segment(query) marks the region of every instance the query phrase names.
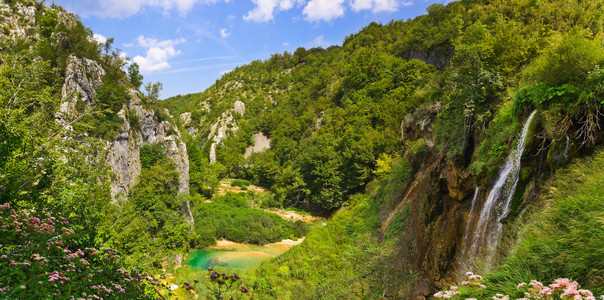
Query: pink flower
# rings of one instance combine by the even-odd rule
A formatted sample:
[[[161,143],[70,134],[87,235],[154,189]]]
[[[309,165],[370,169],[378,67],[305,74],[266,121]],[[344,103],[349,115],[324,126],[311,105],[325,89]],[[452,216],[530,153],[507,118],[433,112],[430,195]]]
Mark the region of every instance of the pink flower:
[[[527,284],[523,282],[523,283],[518,284],[517,289],[519,290],[525,287],[526,285],[527,287]]]
[[[483,278],[479,275],[472,275],[468,277],[471,280],[477,280],[481,281],[482,279]]]

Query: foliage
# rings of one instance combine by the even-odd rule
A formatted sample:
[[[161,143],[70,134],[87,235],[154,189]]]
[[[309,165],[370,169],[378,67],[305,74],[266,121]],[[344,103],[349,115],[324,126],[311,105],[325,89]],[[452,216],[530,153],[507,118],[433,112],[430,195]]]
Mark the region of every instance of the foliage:
[[[136,89],[139,89],[142,85],[143,76],[140,73],[139,69],[139,65],[137,63],[133,63],[128,66],[127,72],[128,78],[130,82]]]
[[[0,206],[0,283],[0,296],[12,299],[39,298],[63,298],[73,295],[119,299],[153,298],[151,284],[153,279],[138,273],[135,269],[130,272],[123,269],[121,258],[114,249],[103,247],[98,250],[80,242],[83,233],[72,230],[67,219],[61,217],[57,218],[50,214],[41,211],[12,209],[10,204],[6,203]]]
[[[186,143],[189,162],[189,176],[190,178],[189,183],[191,191],[193,194],[197,193],[210,199],[219,185],[219,175],[222,170],[222,164],[214,164],[210,165],[208,155],[204,155],[197,142],[191,139],[189,139]]]
[[[236,179],[232,181],[230,185],[234,187],[246,187],[250,185],[251,183],[248,181],[246,180]]]
[[[578,83],[584,80],[590,71],[604,62],[604,49],[602,49],[601,43],[596,40],[588,39],[580,33],[575,30],[564,35],[559,42],[546,50],[545,53],[535,60],[525,72],[525,80],[537,83],[544,83],[550,86],[559,86],[570,83]]]
[[[143,169],[137,183],[131,189],[129,200],[118,204],[115,212],[107,217],[103,229],[103,233],[109,244],[118,249],[127,256],[126,262],[141,267],[159,267],[173,255],[182,253],[188,250],[190,237],[190,224],[187,224],[182,212],[182,200],[178,195],[178,174],[173,163],[168,158],[164,158]]]
[[[212,268],[208,268],[208,280],[194,280],[194,284],[190,284],[189,282],[184,282],[185,290],[190,291],[200,292],[207,298],[224,299],[224,297],[228,297],[231,299],[251,299],[251,295],[245,298],[245,294],[249,293],[249,289],[241,285],[240,277],[236,272],[229,276],[225,273],[219,273]]]
[[[547,282],[555,280],[559,276],[565,276],[581,282],[583,286],[597,293],[604,293],[601,285],[604,267],[601,261],[604,237],[604,231],[600,225],[604,210],[604,199],[602,190],[604,179],[602,168],[604,161],[604,152],[600,149],[590,158],[580,160],[567,169],[559,171],[552,195],[545,200],[542,211],[534,215],[522,229],[517,246],[508,259],[494,273],[487,276],[488,281],[494,290],[514,295],[516,283],[523,281],[527,282],[534,279]]]
[[[152,103],[158,102],[160,93],[163,88],[163,87],[162,83],[158,82],[154,83],[148,82],[150,83],[145,84],[144,89],[144,93],[147,99]]]
[[[557,278],[550,285],[546,285],[536,280],[531,280],[530,283],[522,282],[516,285],[517,292],[515,292],[516,296],[522,296],[522,299],[561,299],[594,300],[596,299],[591,291],[584,289],[580,289],[579,283],[567,278]],[[460,287],[453,285],[447,290],[440,291],[433,295],[435,298],[454,299],[476,299],[471,297],[481,297],[488,298],[486,290],[488,287],[482,283],[482,276],[470,272],[466,272],[467,280],[463,281]],[[511,296],[498,293],[490,299],[499,300],[509,300]]]
[[[167,156],[165,155],[163,146],[159,143],[153,143],[149,144],[146,144],[142,146],[140,150],[140,154],[141,168],[148,169],[154,166],[163,161],[167,160]]]
[[[240,243],[248,243],[261,245],[279,241],[293,237],[298,238],[304,236],[308,231],[308,225],[301,221],[295,222],[283,219],[278,215],[249,207],[248,201],[244,195],[240,194],[232,194],[230,193],[224,196],[215,196],[211,202],[203,202],[194,204],[193,214],[196,221],[195,226],[195,231],[199,237],[197,244],[198,249],[214,244],[216,240],[223,239]]]

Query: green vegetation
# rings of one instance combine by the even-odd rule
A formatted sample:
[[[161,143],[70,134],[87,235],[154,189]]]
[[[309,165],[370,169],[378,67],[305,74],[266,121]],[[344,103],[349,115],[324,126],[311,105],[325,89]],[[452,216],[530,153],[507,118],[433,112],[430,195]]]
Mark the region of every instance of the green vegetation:
[[[507,293],[512,296],[523,296],[516,289],[516,285],[521,282],[529,282],[535,279],[544,282],[552,282],[563,275],[579,282],[583,288],[589,289],[597,295],[604,294],[602,283],[604,276],[603,252],[604,246],[604,230],[601,223],[604,217],[604,172],[602,168],[604,164],[604,152],[600,149],[589,158],[582,159],[574,163],[569,167],[558,172],[551,194],[544,199],[543,210],[536,214],[522,227],[518,244],[512,254],[493,274],[489,274],[486,278],[491,291]]]
[[[194,244],[198,249],[215,244],[216,240],[224,239],[240,243],[246,243],[262,245],[287,239],[296,239],[306,235],[309,229],[309,225],[301,221],[296,222],[285,220],[278,215],[250,207],[250,199],[244,194],[234,194],[230,193],[224,196],[216,196],[208,203],[200,201],[194,205],[193,214],[196,221],[195,230],[197,237]]]
[[[0,297],[26,298],[30,290],[53,298],[56,291],[45,284],[53,276],[69,282],[57,289],[63,294],[92,293],[90,284],[127,287],[124,299],[151,296],[145,282],[124,280],[127,268],[151,269],[168,266],[192,248],[212,245],[219,239],[262,245],[288,238],[307,237],[303,244],[247,273],[245,297],[264,299],[333,299],[393,297],[403,298],[420,289],[426,295],[437,285],[449,280],[457,244],[443,250],[440,229],[459,229],[468,205],[467,190],[490,185],[497,169],[512,149],[521,123],[532,110],[539,110],[526,148],[536,159],[523,160],[522,179],[506,226],[525,219],[518,244],[503,264],[485,277],[486,290],[467,296],[486,297],[497,291],[520,297],[516,284],[534,279],[552,283],[558,277],[571,277],[596,293],[604,293],[602,211],[604,151],[594,151],[603,141],[601,120],[604,102],[604,57],[602,0],[523,0],[501,1],[471,0],[429,6],[427,15],[383,25],[373,23],[346,38],[341,46],[295,50],[234,69],[201,94],[178,96],[159,103],[161,83],[144,83],[137,64],[128,66],[110,37],[104,45],[93,41],[91,30],[58,6],[47,7],[34,0],[7,1],[10,7],[0,21],[16,13],[17,2],[36,8],[33,24],[22,17],[10,24],[2,24],[0,44],[0,257]],[[140,100],[157,122],[179,122],[174,116],[190,111],[190,124],[177,124],[165,132],[186,143],[189,166],[190,195],[181,192],[180,175],[162,143],[140,143],[141,171],[137,178],[117,179],[109,172],[107,146],[130,124],[129,139],[141,131],[140,110],[131,108],[130,88],[145,90]],[[68,65],[73,57],[95,61],[105,70],[100,84],[86,101],[74,100],[69,117],[58,114]],[[292,207],[334,216],[324,227],[289,221],[257,207]],[[194,288],[204,295],[243,295],[235,289],[227,292],[218,280],[237,282],[229,276],[215,274]],[[230,185],[245,190],[252,184],[271,190],[270,194],[243,193],[214,196],[221,178],[236,178]],[[543,204],[533,198],[553,173],[555,185],[542,210],[530,215],[525,208]],[[245,151],[258,131],[271,138],[270,149],[244,157]],[[230,118],[225,139],[215,145],[217,162],[210,165],[209,156],[217,123]],[[581,155],[592,156],[554,174],[568,160]],[[27,29],[28,38],[9,36],[19,25]],[[245,114],[232,112],[236,100],[245,103]],[[564,151],[564,162],[552,162],[553,151]],[[408,192],[412,184],[425,185],[421,195]],[[109,188],[125,191],[112,198]],[[89,269],[101,274],[88,281]],[[528,199],[518,199],[526,187]],[[429,161],[436,167],[422,171]]]
[[[176,254],[185,253],[189,248],[189,243],[191,239],[190,229],[191,225],[187,223],[183,214],[182,200],[178,193],[178,173],[174,165],[163,153],[163,148],[158,144],[152,144],[141,147],[141,161],[143,168],[137,184],[132,187],[128,201],[116,204],[116,209],[114,213],[106,217],[103,228],[107,243],[127,255],[127,262],[131,265],[143,267],[161,267],[162,263],[167,261]]]

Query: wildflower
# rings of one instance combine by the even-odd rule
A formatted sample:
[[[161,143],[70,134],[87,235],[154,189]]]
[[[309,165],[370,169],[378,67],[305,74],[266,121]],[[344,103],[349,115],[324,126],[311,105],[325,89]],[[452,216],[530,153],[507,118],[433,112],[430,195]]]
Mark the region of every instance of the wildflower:
[[[249,291],[246,287],[242,286],[241,285],[240,290],[242,293],[248,293]]]
[[[25,290],[27,287],[25,285],[21,285],[20,288],[20,289]]]
[[[519,290],[525,287],[526,285],[527,287],[527,284],[523,282],[523,283],[518,284],[517,289]]]
[[[482,279],[483,278],[479,275],[472,275],[468,277],[471,280],[476,280],[481,281]]]

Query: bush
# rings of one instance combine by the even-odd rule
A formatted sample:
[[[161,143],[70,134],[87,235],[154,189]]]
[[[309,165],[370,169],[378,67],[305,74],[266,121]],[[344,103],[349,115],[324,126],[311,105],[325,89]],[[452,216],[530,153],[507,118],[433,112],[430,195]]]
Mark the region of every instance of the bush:
[[[85,245],[79,242],[84,233],[76,232],[70,228],[69,222],[63,217],[57,218],[48,213],[31,210],[14,211],[8,203],[0,206],[0,277],[0,297],[11,299],[66,298],[71,295],[78,295],[118,299],[141,299],[152,290],[151,284],[154,280],[140,274],[135,270],[131,272],[124,270],[123,261],[114,249],[103,247],[99,250]]]
[[[215,197],[211,203],[200,203],[194,206],[195,232],[203,239],[199,246],[208,245],[212,240],[209,234],[215,233],[214,239],[224,239],[240,243],[246,243],[263,245],[264,244],[275,242],[292,237],[298,238],[304,236],[308,231],[308,225],[302,221],[294,222],[285,220],[278,215],[247,206],[247,201],[243,195],[237,194],[228,194],[224,196]]]
[[[524,75],[526,81],[536,83],[544,83],[554,87],[569,83],[577,83],[582,82],[591,70],[604,62],[604,49],[597,40],[590,40],[584,37],[579,32],[572,32],[563,36],[557,45],[550,48],[541,56],[528,68]]]
[[[158,143],[151,144],[147,144],[140,148],[140,156],[141,166],[144,170],[150,168],[155,165],[162,160],[167,159],[167,157],[164,153],[164,150],[162,145]]]
[[[246,180],[236,179],[231,182],[231,186],[236,187],[242,187],[240,188],[246,187],[247,189],[247,186],[251,185],[250,181]]]

